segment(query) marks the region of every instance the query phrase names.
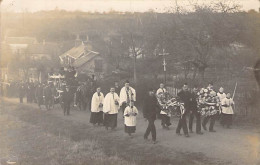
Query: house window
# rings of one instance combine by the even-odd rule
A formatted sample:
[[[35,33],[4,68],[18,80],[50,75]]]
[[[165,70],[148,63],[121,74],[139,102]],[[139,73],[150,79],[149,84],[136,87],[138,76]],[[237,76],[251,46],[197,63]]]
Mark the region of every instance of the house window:
[[[99,59],[96,59],[95,62],[95,72],[102,72],[103,70],[103,60]]]

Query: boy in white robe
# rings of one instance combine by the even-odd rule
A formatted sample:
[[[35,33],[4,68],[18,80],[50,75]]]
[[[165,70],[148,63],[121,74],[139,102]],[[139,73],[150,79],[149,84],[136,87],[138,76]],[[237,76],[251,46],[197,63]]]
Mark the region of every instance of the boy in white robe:
[[[223,121],[222,125],[223,123],[223,126],[227,126],[227,128],[231,128],[230,127],[232,124],[232,117],[234,113],[232,105],[233,106],[234,106],[234,102],[232,98],[230,98],[230,93],[227,93],[227,94],[226,98],[222,100],[221,104],[222,106]]]
[[[90,123],[92,123],[94,125],[98,123],[98,125],[101,125],[103,122],[103,106],[104,96],[102,92],[101,93],[101,89],[99,86],[97,89],[97,92],[94,93],[92,98],[91,105],[91,110]]]
[[[128,79],[125,83],[125,85],[120,91],[120,99],[119,103],[121,108],[122,108],[123,113],[124,115],[124,111],[126,107],[130,104],[130,100],[133,100],[135,103],[136,99],[136,92],[134,88],[130,87],[130,86]]]
[[[136,117],[138,113],[138,111],[136,107],[135,108],[134,103],[135,102],[131,101],[129,106],[127,106],[124,112],[124,116],[125,116],[124,120],[125,126],[125,132],[129,134],[128,135],[132,137],[131,133],[135,133],[136,127]]]
[[[109,93],[105,96],[104,101],[103,112],[105,113],[104,118],[104,124],[106,129],[108,130],[109,126],[113,131],[116,128],[117,124],[117,116],[119,108],[119,98],[117,94],[115,92],[115,88],[113,87],[110,88],[110,93]]]
[[[161,124],[164,129],[169,129],[169,127],[171,124],[170,119],[170,115],[165,112],[163,107],[160,112]],[[161,82],[160,87],[157,91],[156,94],[157,98],[158,98],[160,94],[165,95],[167,91],[166,90],[164,87],[164,84],[162,83]]]

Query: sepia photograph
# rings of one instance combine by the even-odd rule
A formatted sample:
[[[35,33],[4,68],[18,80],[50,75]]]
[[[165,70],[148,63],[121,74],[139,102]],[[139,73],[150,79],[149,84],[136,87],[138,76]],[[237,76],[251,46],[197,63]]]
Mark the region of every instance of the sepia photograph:
[[[260,0],[0,0],[0,165],[260,165]]]

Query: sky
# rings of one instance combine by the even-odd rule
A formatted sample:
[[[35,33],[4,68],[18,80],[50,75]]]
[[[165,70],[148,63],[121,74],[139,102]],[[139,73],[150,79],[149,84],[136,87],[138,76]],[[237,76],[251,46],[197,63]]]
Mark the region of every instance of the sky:
[[[56,8],[61,9],[72,11],[78,10],[92,12],[106,12],[112,10],[124,12],[128,11],[129,12],[143,12],[147,11],[151,9],[157,12],[162,12],[166,11],[170,7],[175,7],[175,0],[3,0],[1,7],[2,11],[10,11],[21,12],[25,11],[34,12],[42,10],[52,10]],[[251,9],[258,11],[260,4],[259,0],[232,0],[241,5],[243,10],[247,11]],[[183,5],[188,7],[188,1],[200,1],[200,3],[208,3],[213,0],[177,0],[178,4]],[[222,0],[227,1],[229,0]]]

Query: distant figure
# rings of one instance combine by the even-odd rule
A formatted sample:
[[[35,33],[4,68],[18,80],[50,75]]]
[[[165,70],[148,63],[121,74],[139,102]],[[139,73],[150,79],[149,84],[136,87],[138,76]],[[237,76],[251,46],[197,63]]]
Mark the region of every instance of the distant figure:
[[[42,84],[38,84],[38,85],[35,92],[36,97],[39,108],[41,109],[41,105],[45,104],[44,103],[43,92],[43,88]]]
[[[224,92],[224,88],[222,87],[220,87],[219,92],[217,94],[218,99],[220,103],[219,104],[219,112],[220,120],[220,124],[222,124],[222,116],[223,118],[222,109],[222,105],[221,104],[222,100],[226,98],[226,94]]]
[[[170,116],[168,116],[168,114],[164,111],[164,107],[160,112],[161,124],[164,129],[169,129],[169,127],[171,124],[170,120]],[[160,87],[157,91],[156,94],[157,97],[159,97],[159,95],[165,95],[163,96],[164,98],[167,92],[165,88],[164,89],[164,84],[162,83],[161,82]]]
[[[120,94],[120,90],[121,90],[117,81],[115,83],[115,94],[116,92],[119,96]]]
[[[73,95],[69,88],[69,86],[66,86],[65,90],[62,94],[62,101],[64,113],[64,117],[66,115],[70,115],[70,106],[72,101],[73,103]]]
[[[217,105],[219,101],[218,102],[218,98],[215,91],[213,89],[213,84],[211,83],[210,82],[207,88],[209,97],[205,100],[205,102],[206,106],[212,109],[211,111],[213,112],[214,111],[219,108],[218,107]],[[217,114],[211,114],[205,117],[204,118],[202,124],[203,129],[206,131],[207,129],[206,124],[207,126],[208,121],[210,121],[209,132],[217,132],[214,129],[215,122]]]
[[[234,113],[233,109],[234,103],[233,99],[230,97],[230,93],[227,93],[227,94],[226,98],[222,99],[221,103],[222,107],[223,118],[221,119],[223,120],[222,123],[223,126],[227,126],[227,129],[228,127],[229,129],[232,124],[232,117]]]
[[[134,88],[130,87],[130,86],[128,79],[125,83],[125,85],[120,91],[120,101],[119,101],[121,108],[123,112],[124,115],[124,111],[126,107],[130,104],[130,100],[133,100],[135,103],[136,99],[136,92]]]
[[[147,140],[150,133],[152,134],[152,140],[154,144],[157,143],[156,138],[156,128],[154,123],[156,119],[157,112],[157,108],[159,108],[158,104],[157,103],[157,99],[153,91],[153,89],[149,89],[148,94],[149,95],[145,97],[143,111],[143,116],[147,121],[148,119],[148,126],[146,130],[144,135],[144,139]]]
[[[115,89],[116,88],[112,87],[110,88],[110,92],[106,95],[104,99],[104,103],[103,112],[105,113],[104,116],[104,125],[107,130],[108,130],[109,126],[113,131],[117,126],[117,118],[119,107],[119,98],[117,94],[115,93]]]
[[[91,122],[94,126],[96,124],[101,125],[103,122],[103,108],[104,96],[102,92],[101,93],[101,88],[99,87],[95,90],[98,92],[94,93],[94,94],[92,98],[91,105],[91,109],[90,124]]]
[[[186,120],[186,115],[189,113],[190,109],[190,101],[192,98],[191,99],[191,94],[188,90],[188,85],[185,83],[183,86],[181,91],[177,94],[181,102],[185,103],[184,104],[185,111],[184,114],[182,114],[179,120],[178,125],[176,130],[176,134],[179,135],[181,135],[180,132],[182,128],[185,136],[185,137],[189,137],[187,125]]]
[[[260,88],[260,59],[258,59],[255,66],[254,67],[254,72],[256,80]]]
[[[191,113],[190,111],[189,124],[189,132],[192,133],[193,133],[193,120],[195,116],[196,118],[196,133],[200,135],[204,134],[201,131],[201,115],[198,111],[198,103],[197,105],[198,97],[198,88],[196,87],[194,87],[192,92],[191,95],[190,105],[190,109]]]
[[[23,98],[25,94],[25,87],[23,83],[20,83],[19,88],[19,97],[20,103],[23,103]]]
[[[136,107],[135,108],[134,103],[135,102],[131,101],[129,106],[127,106],[124,112],[124,116],[125,116],[124,120],[125,128],[125,132],[128,133],[129,136],[132,137],[132,133],[135,133],[136,129],[136,117],[138,113],[138,111]]]
[[[44,102],[47,110],[50,110],[50,108],[52,104],[52,96],[53,98],[52,90],[50,84],[47,84],[45,88],[44,87],[43,92]]]

